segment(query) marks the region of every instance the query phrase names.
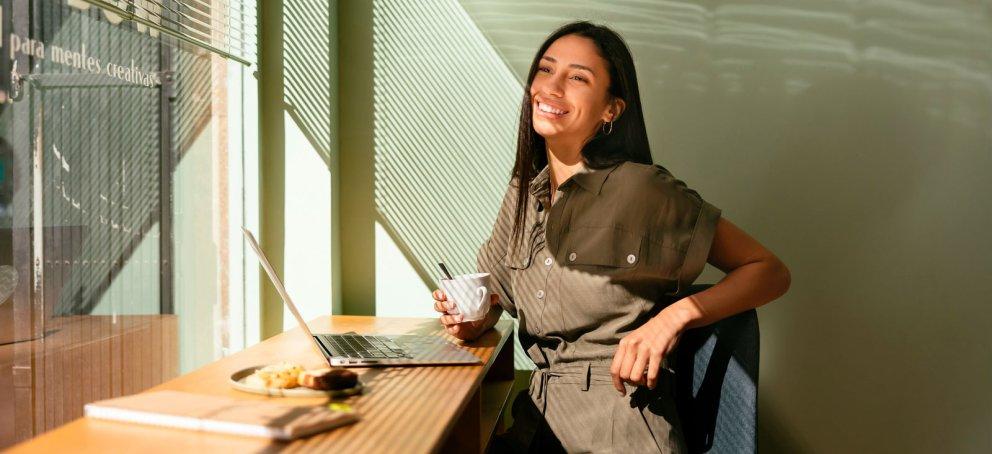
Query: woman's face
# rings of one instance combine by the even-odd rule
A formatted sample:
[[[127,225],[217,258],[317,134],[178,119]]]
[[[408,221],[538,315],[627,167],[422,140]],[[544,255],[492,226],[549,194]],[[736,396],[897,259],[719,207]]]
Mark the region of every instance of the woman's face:
[[[568,35],[555,40],[542,57],[530,88],[533,128],[544,138],[558,141],[589,140],[603,123],[615,119],[622,107],[622,101],[612,102],[608,90],[610,83],[606,60],[601,57],[593,41],[577,35]]]

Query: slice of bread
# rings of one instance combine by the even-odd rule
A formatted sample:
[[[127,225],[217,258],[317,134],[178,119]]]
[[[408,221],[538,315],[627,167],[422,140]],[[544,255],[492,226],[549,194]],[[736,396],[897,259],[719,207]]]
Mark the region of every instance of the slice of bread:
[[[357,374],[347,369],[341,368],[325,368],[323,369],[318,369],[302,371],[299,376],[298,380],[301,385],[312,389],[321,390],[336,390],[352,388],[357,385],[358,381]]]

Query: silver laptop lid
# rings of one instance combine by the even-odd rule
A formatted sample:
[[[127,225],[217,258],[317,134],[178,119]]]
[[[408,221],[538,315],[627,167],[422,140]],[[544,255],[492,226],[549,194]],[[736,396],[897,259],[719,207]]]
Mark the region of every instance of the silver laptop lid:
[[[253,234],[243,226],[242,230],[248,242],[256,254],[262,266],[273,285],[286,305],[289,309],[308,338],[317,353],[326,361],[331,365],[329,360],[323,352],[306,323],[298,311],[287,292],[283,284],[277,275],[258,244]]]

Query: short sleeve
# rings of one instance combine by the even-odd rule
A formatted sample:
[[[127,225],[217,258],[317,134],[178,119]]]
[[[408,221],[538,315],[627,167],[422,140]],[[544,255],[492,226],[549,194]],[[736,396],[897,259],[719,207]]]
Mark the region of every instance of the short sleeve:
[[[499,302],[502,308],[512,316],[516,317],[517,313],[513,298],[512,286],[510,278],[510,270],[504,263],[504,258],[507,252],[507,247],[512,227],[515,199],[517,191],[512,183],[505,194],[490,236],[479,249],[477,256],[477,272],[489,273],[491,290],[499,295]]]
[[[654,183],[664,199],[658,216],[656,229],[672,233],[678,256],[677,285],[669,295],[679,295],[698,278],[706,264],[713,241],[717,224],[721,216],[721,210],[705,200],[694,190],[690,188],[682,181],[677,179],[662,166],[655,165]]]

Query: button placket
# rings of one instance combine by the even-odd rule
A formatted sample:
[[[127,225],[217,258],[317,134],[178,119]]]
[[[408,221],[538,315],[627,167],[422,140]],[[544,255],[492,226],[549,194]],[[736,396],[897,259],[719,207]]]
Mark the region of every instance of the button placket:
[[[543,288],[537,289],[534,294],[538,303],[537,326],[535,330],[538,336],[544,336],[551,331],[556,323],[551,323],[549,319],[560,313],[561,309],[556,297],[552,298],[551,291],[560,291],[557,287],[560,283],[560,279],[562,268],[553,266],[556,258],[550,255],[550,245],[560,239],[561,231],[561,221],[567,217],[566,208],[571,197],[571,191],[564,191],[560,189],[553,204],[548,204],[538,218],[543,221],[542,233],[544,241],[543,254],[547,255],[543,261],[545,265],[544,270]]]
[[[541,260],[539,256],[548,254],[547,247],[547,228],[548,210],[544,210],[538,213],[535,229],[535,240],[540,246],[534,253],[533,259],[535,264],[540,260],[547,265],[539,270],[537,267],[531,268],[531,272],[541,277],[537,281],[539,288],[533,290],[536,304],[540,308],[536,310],[537,314],[536,332],[540,335],[544,335],[547,331],[545,318],[547,302],[545,298],[547,294],[548,276],[550,268],[547,264],[551,257]]]
[[[553,261],[552,257],[549,254],[544,260],[545,268],[543,269],[544,275],[543,284],[543,288],[537,290],[535,294],[536,298],[541,301],[542,311],[542,326],[545,326],[544,314],[547,313],[545,309],[549,304],[548,300],[544,299],[547,294],[545,289],[550,288],[551,280],[551,273]],[[545,245],[545,249],[541,249],[544,253],[548,253]],[[542,334],[546,331],[542,328]]]
[[[548,210],[545,210],[545,236],[546,244],[560,244],[562,228],[562,224],[567,217],[565,213],[565,208],[572,192],[557,190],[561,193],[555,203],[550,206]],[[557,254],[562,251],[556,251]]]
[[[538,285],[543,287],[537,289],[534,294],[536,305],[539,307],[538,312],[539,327],[538,331],[540,335],[546,334],[548,330],[547,327],[548,325],[545,317],[548,311],[547,310],[548,302],[545,298],[546,294],[545,288],[547,288],[548,282],[548,270],[546,267],[543,271],[543,279],[538,280]]]

